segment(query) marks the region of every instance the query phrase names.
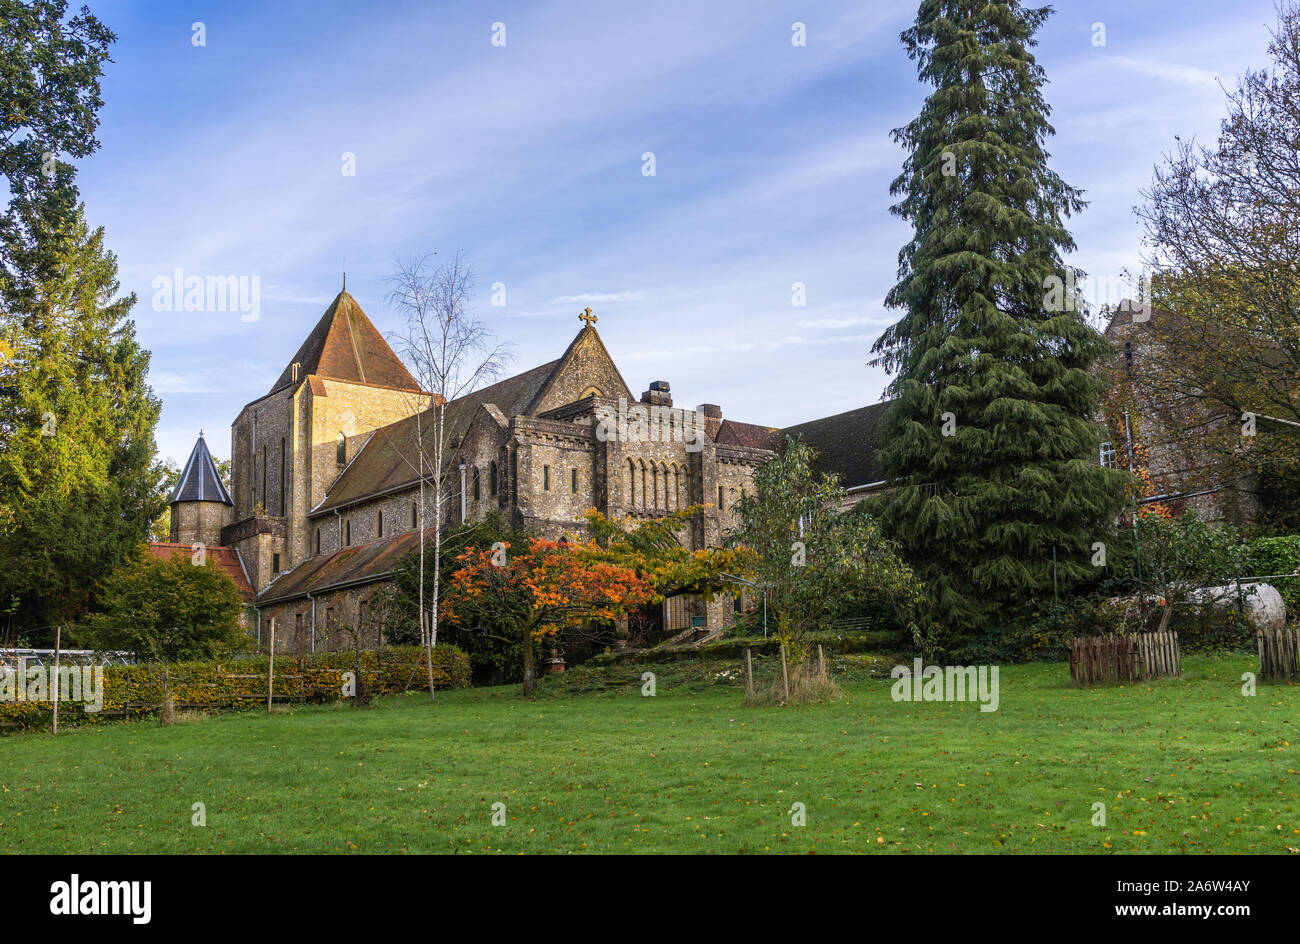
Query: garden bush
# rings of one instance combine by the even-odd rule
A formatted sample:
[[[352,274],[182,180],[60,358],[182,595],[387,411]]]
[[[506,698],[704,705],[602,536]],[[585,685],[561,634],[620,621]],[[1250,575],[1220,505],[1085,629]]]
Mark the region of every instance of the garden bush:
[[[204,710],[266,707],[268,656],[217,661],[179,662],[168,666],[171,692],[178,709]],[[140,664],[104,667],[102,709],[95,713],[85,712],[79,702],[61,702],[60,725],[97,724],[121,719],[148,717],[160,709],[163,699],[163,664]],[[317,703],[343,699],[344,673],[355,671],[356,653],[346,651],[275,657],[275,702]],[[372,695],[428,690],[428,665],[421,647],[398,647],[363,653],[358,690]],[[439,645],[433,652],[434,685],[441,690],[468,687],[470,670],[468,656],[456,647]],[[0,701],[0,724],[34,727],[48,726],[54,703],[49,699],[38,701]]]
[[[1300,567],[1300,535],[1257,538],[1248,545],[1251,575],[1270,575],[1295,574]],[[1287,607],[1288,622],[1295,622],[1300,614],[1300,575],[1289,579],[1275,579],[1269,582],[1279,590]]]

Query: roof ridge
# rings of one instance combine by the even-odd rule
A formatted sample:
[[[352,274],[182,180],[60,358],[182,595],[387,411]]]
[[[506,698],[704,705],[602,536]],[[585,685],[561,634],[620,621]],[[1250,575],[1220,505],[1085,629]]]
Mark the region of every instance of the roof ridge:
[[[343,289],[333,300],[294,354],[270,390],[272,394],[289,385],[299,383],[312,375],[343,382],[358,383],[416,393],[421,392],[418,382],[351,294]]]

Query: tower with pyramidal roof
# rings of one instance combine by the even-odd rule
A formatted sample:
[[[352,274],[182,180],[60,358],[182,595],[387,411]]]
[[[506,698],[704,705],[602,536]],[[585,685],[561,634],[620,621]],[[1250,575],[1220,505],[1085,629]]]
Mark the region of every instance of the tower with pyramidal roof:
[[[341,290],[266,394],[245,406],[232,425],[232,458],[233,524],[224,533],[222,543],[238,548],[258,590],[311,556],[306,518],[374,431],[425,409],[431,401],[350,293]]]
[[[169,498],[170,508],[170,542],[185,544],[217,545],[221,543],[221,531],[230,524],[234,504],[222,481],[201,431],[199,437]]]

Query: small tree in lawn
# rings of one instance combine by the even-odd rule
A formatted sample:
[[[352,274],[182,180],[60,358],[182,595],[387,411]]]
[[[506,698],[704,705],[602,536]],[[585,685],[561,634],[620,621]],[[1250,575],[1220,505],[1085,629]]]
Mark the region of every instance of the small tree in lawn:
[[[1249,569],[1249,550],[1234,527],[1207,524],[1189,511],[1177,518],[1151,513],[1137,513],[1132,524],[1140,551],[1143,588],[1157,596],[1161,609],[1157,631],[1167,630],[1174,615],[1181,616],[1202,605],[1212,607],[1226,601],[1238,619],[1237,605],[1254,594],[1252,586],[1241,591],[1242,600],[1237,600],[1238,588],[1234,579]]]
[[[520,678],[522,669],[518,637],[513,627],[505,627],[494,613],[478,613],[474,625],[467,627],[441,620],[438,639],[462,649],[468,655],[476,684],[495,684]],[[420,577],[420,556],[417,547],[395,563],[391,583],[371,597],[371,611],[378,619],[384,635],[393,645],[416,645],[424,641],[417,636]],[[489,549],[498,543],[522,547],[527,545],[528,535],[523,531],[507,526],[500,512],[493,510],[480,519],[453,525],[442,532],[439,582],[440,594],[444,600],[451,585],[451,578],[459,564],[456,558],[468,548]],[[434,585],[433,560],[431,555],[424,560],[424,586]]]
[[[414,399],[415,456],[405,456],[419,480],[419,525],[418,614],[422,643],[427,650],[429,697],[434,700],[433,649],[437,641],[444,499],[448,488],[446,461],[449,448],[446,414],[448,404],[496,378],[509,357],[505,346],[493,343],[487,326],[469,313],[468,305],[473,286],[473,275],[459,251],[451,262],[435,267],[429,254],[399,263],[389,298],[406,316],[407,325],[402,345],[422,391],[433,394],[433,406],[426,411],[423,398]],[[425,528],[425,482],[434,488],[433,553],[434,557],[432,599],[427,600],[424,583]],[[427,630],[424,615],[426,606],[432,611]]]
[[[178,554],[168,558],[157,558],[142,550],[103,582],[100,598],[101,611],[88,619],[84,631],[85,640],[100,650],[127,650],[164,665],[164,700],[161,722],[170,724],[172,715],[169,668],[172,663],[184,660],[205,660],[225,656],[250,642],[239,621],[243,603],[235,583],[211,558],[197,565],[191,557]]]
[[[815,450],[804,442],[787,438],[776,457],[759,466],[754,475],[755,492],[743,496],[737,504],[738,523],[727,542],[749,550],[749,565],[768,595],[768,603],[785,644],[802,654],[801,634],[867,600],[885,601],[904,623],[910,620],[918,591],[913,575],[874,520],[860,508],[842,512],[847,495],[833,476],[814,472]]]
[[[654,587],[632,569],[603,561],[594,546],[533,539],[520,551],[503,545],[493,549],[471,548],[461,554],[444,609],[444,617],[467,628],[476,626],[479,619],[512,627],[523,649],[523,694],[532,695],[536,682],[535,643],[557,634],[562,629],[594,621],[613,621],[625,615],[629,609],[644,605],[653,597]]]
[[[690,506],[673,513],[646,519],[625,518],[622,522],[609,518],[594,508],[585,512],[584,517],[594,545],[592,552],[606,562],[629,568],[655,588],[649,604],[658,604],[672,597],[687,595],[709,597],[722,592],[737,592],[736,577],[752,577],[753,553],[746,547],[717,547],[689,550],[681,542],[692,521],[703,511],[703,506]]]

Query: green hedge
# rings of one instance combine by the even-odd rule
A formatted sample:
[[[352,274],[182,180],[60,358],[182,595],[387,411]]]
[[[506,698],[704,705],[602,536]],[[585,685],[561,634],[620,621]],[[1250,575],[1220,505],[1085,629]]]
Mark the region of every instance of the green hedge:
[[[187,662],[170,665],[171,690],[177,710],[211,710],[266,707],[268,656],[219,662]],[[60,706],[60,725],[98,724],[128,718],[146,717],[160,710],[163,694],[163,665],[155,664],[104,667],[102,708],[98,713],[87,713],[78,702],[63,702]],[[356,656],[350,652],[332,652],[298,656],[276,656],[274,696],[276,703],[320,703],[343,699],[344,673],[355,671]],[[422,647],[401,647],[363,653],[359,691],[373,695],[428,689],[428,667]],[[467,654],[454,646],[437,646],[433,653],[433,675],[436,689],[463,688],[469,686],[470,670]],[[40,701],[0,701],[0,723],[8,727],[48,727],[54,703],[48,699]]]
[[[1300,535],[1287,535],[1276,537],[1257,538],[1249,544],[1251,571],[1253,575],[1268,575],[1293,574],[1300,566]],[[1288,579],[1276,579],[1270,582],[1279,590],[1287,607],[1288,621],[1295,621],[1300,607],[1300,576]]]

